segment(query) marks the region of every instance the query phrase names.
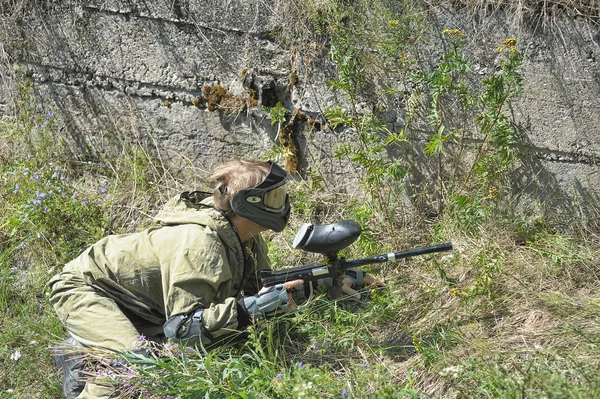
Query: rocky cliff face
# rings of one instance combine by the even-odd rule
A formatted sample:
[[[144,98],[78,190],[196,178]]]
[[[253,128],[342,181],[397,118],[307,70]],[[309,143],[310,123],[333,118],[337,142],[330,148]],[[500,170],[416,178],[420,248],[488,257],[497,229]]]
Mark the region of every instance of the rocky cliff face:
[[[354,169],[332,156],[332,148],[341,140],[352,140],[341,132],[325,128],[317,121],[324,110],[338,103],[338,94],[326,88],[323,81],[331,77],[334,70],[324,50],[322,59],[308,59],[280,38],[282,15],[287,10],[279,3],[248,0],[208,1],[92,1],[84,3],[70,1],[23,4],[2,10],[2,74],[1,113],[8,118],[15,103],[17,74],[26,75],[56,99],[56,113],[76,148],[102,150],[104,142],[135,140],[157,144],[165,157],[188,160],[207,167],[226,159],[242,156],[261,156],[278,144],[280,133],[262,107],[273,107],[279,100],[291,112],[302,110],[303,118],[298,117],[284,133],[299,153],[299,169],[315,162],[334,185],[342,186],[356,178]],[[492,75],[496,67],[493,51],[506,36],[517,36],[523,56],[524,92],[511,112],[520,127],[523,139],[522,150],[526,155],[514,176],[516,191],[562,203],[577,201],[596,204],[600,195],[600,173],[597,168],[600,151],[600,31],[592,21],[565,13],[529,21],[516,20],[513,13],[497,10],[474,17],[461,10],[439,7],[428,12],[428,44],[420,49],[422,59],[434,63],[441,55],[440,31],[456,27],[466,33],[477,74]],[[386,116],[391,128],[402,127],[403,105],[390,106]]]

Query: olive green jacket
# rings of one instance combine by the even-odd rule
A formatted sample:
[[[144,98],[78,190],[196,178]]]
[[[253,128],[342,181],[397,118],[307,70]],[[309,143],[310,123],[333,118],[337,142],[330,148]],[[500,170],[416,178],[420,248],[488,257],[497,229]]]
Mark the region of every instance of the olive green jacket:
[[[254,295],[260,287],[258,270],[269,267],[266,244],[260,235],[243,245],[229,221],[219,212],[210,207],[211,198],[195,205],[178,197],[170,201],[156,216],[157,226],[137,233],[106,236],[64,267],[81,275],[85,282],[116,301],[119,306],[152,323],[161,325],[172,316],[189,313],[199,308],[204,308],[203,319],[205,328],[215,338],[239,328],[236,301],[243,295]]]

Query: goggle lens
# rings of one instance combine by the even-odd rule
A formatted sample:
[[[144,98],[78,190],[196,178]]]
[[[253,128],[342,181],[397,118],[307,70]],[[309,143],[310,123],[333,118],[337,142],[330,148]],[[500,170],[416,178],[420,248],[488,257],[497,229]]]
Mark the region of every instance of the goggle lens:
[[[265,193],[263,199],[263,203],[267,211],[274,212],[278,213],[282,211],[286,205],[286,201],[288,189],[288,184],[283,185]]]

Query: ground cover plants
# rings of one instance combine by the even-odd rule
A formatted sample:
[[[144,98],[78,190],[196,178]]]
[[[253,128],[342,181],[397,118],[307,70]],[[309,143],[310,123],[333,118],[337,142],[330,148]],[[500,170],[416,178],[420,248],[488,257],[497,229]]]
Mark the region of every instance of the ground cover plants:
[[[335,156],[362,171],[363,199],[329,191],[316,163],[292,184],[293,213],[289,230],[268,237],[274,267],[281,268],[320,260],[290,248],[293,236],[301,223],[354,219],[363,226],[363,235],[343,254],[350,259],[452,241],[454,251],[367,267],[367,271],[386,280],[385,288],[363,290],[364,301],[347,298],[332,302],[322,294],[293,314],[259,324],[249,329],[246,343],[209,351],[169,344],[158,346],[140,337],[140,346],[149,346],[155,354],[147,359],[124,353],[121,360],[100,352],[88,354],[95,362],[94,375],[118,386],[122,397],[159,398],[583,398],[600,396],[598,256],[600,237],[596,227],[578,219],[572,225],[556,224],[540,203],[517,208],[508,183],[521,155],[515,149],[520,137],[507,109],[519,94],[522,73],[518,38],[504,38],[491,50],[498,61],[496,73],[483,78],[475,73],[463,47],[468,37],[458,29],[437,32],[445,44],[443,56],[432,65],[424,65],[413,50],[426,30],[425,15],[411,2],[356,2],[351,5],[341,2],[301,2],[303,20],[321,42],[334,70],[326,84],[341,100],[320,115],[326,128],[350,135],[355,140],[337,147]],[[205,189],[205,172],[189,164],[183,169],[165,162],[158,147],[134,141],[76,153],[56,121],[52,88],[32,84],[25,76],[20,79],[19,114],[0,125],[0,355],[0,398],[61,398],[61,375],[51,361],[51,347],[66,336],[46,299],[46,281],[88,245],[107,234],[135,231],[150,225],[152,215],[173,195],[191,188]],[[386,112],[403,103],[405,127],[394,131],[385,121]],[[287,112],[280,104],[264,111],[280,129],[286,122]],[[407,198],[416,212],[408,219],[397,205]],[[415,188],[415,176],[427,176],[427,183]],[[383,73],[393,71],[395,80]]]

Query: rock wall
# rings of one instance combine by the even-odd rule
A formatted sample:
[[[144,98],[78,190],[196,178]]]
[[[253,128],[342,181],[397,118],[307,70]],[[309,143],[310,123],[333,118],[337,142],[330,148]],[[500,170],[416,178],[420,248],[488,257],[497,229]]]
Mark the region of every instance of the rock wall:
[[[260,17],[267,12],[261,2],[203,2],[194,6],[177,2],[92,2],[86,4],[51,3],[22,11],[22,18],[3,28],[19,35],[6,35],[14,43],[12,51],[20,68],[38,84],[47,86],[57,101],[58,113],[70,133],[81,146],[106,135],[144,137],[153,136],[167,152],[174,154],[184,153],[194,160],[209,164],[244,152],[263,153],[270,148],[269,137],[264,137],[253,125],[259,123],[242,114],[223,120],[223,116],[195,106],[191,101],[202,96],[203,84],[228,85],[237,81],[237,75],[248,65],[260,65],[275,76],[279,74],[272,63],[284,56],[284,50],[262,37],[269,28]]]
[[[315,116],[334,103],[335,94],[325,88],[323,82],[331,73],[331,65],[324,59],[310,76],[295,73],[301,70],[295,51],[277,40],[275,32],[284,10],[279,1],[237,0],[104,1],[92,0],[86,3],[70,1],[20,4],[21,8],[4,6],[0,35],[1,75],[0,112],[6,117],[11,114],[16,98],[14,66],[50,92],[56,100],[57,116],[77,147],[101,149],[103,141],[135,139],[155,143],[166,157],[185,159],[207,168],[225,159],[241,156],[260,157],[275,146],[277,131],[261,108],[282,101],[289,109],[300,108],[309,116]],[[521,127],[524,138],[522,149],[526,155],[514,177],[517,192],[554,201],[556,206],[590,204],[588,216],[593,217],[600,194],[600,174],[597,167],[600,150],[600,32],[593,20],[562,14],[530,21],[516,19],[514,13],[495,10],[477,17],[460,10],[439,6],[430,12],[430,46],[423,47],[421,56],[434,62],[441,56],[440,38],[442,29],[458,28],[467,34],[476,69],[482,75],[494,73],[493,49],[506,37],[516,36],[524,56],[523,72],[525,76],[524,94],[511,111]],[[301,166],[317,163],[332,185],[342,186],[356,179],[355,170],[332,156],[332,148],[344,136],[330,130],[320,131],[304,122],[294,127],[301,153]],[[220,100],[221,108],[215,111],[206,87],[225,88],[229,97]],[[390,119],[391,126],[398,121],[399,110]]]

